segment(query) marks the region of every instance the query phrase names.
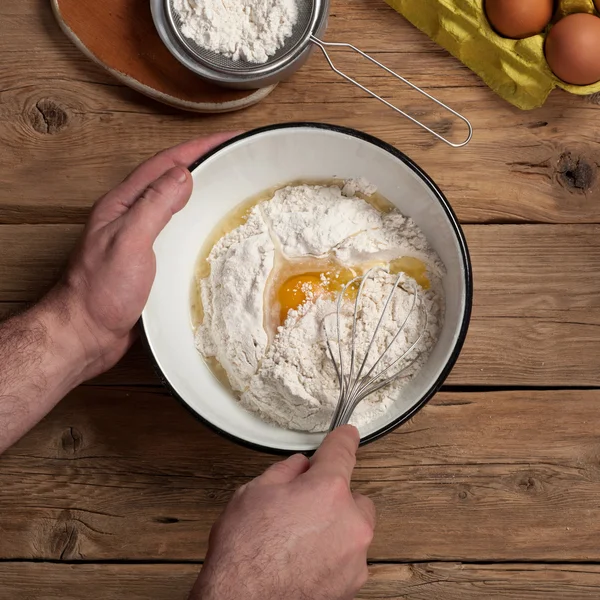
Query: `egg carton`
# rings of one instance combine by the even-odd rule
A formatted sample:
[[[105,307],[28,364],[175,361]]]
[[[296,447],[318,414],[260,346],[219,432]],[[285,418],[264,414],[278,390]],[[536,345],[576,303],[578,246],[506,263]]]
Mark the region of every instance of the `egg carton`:
[[[447,50],[478,75],[490,88],[507,101],[521,109],[528,110],[541,107],[556,86],[576,95],[589,95],[600,91],[600,83],[584,86],[571,85],[557,78],[550,69],[544,56],[544,43],[549,27],[544,33],[520,40],[507,39],[499,35],[491,28],[484,11],[484,0],[386,0],[386,2],[434,41]],[[561,0],[554,21],[574,12],[594,13],[594,0]]]

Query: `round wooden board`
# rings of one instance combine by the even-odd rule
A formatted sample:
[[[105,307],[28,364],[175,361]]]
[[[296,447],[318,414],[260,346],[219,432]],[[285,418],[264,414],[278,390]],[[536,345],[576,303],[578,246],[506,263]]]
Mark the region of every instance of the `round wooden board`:
[[[190,71],[176,60],[163,44],[154,26],[149,0],[52,0],[54,13],[62,30],[82,52],[126,85],[158,101],[185,110],[207,113],[218,113],[234,111],[254,105],[266,97],[276,86],[253,90],[229,90],[206,82]]]

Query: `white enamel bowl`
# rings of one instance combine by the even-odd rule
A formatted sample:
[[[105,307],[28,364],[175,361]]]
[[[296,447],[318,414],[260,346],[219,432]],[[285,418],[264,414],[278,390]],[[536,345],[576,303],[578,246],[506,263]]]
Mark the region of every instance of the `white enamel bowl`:
[[[361,431],[362,443],[376,439],[407,420],[429,400],[442,384],[456,361],[466,335],[472,304],[472,286],[470,262],[464,237],[456,218],[443,194],[426,174],[399,151],[379,140],[356,131],[333,126],[309,123],[277,125],[249,132],[224,144],[192,166],[194,192],[186,208],[174,217],[156,241],[157,275],[142,318],[147,341],[163,379],[175,395],[201,419],[221,433],[241,443],[263,450],[278,452],[311,451],[319,445],[324,435],[289,431],[266,423],[239,406],[230,393],[214,378],[195,348],[190,315],[190,288],[197,256],[204,241],[216,224],[239,203],[276,185],[301,180],[364,177],[376,185],[382,194],[419,225],[446,266],[447,272],[444,281],[446,300],[445,326],[427,364],[404,390],[393,408],[384,416]]]

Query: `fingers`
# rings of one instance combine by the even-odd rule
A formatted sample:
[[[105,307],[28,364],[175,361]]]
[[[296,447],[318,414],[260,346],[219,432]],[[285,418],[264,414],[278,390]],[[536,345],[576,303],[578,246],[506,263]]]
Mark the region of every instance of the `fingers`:
[[[354,500],[357,507],[364,517],[365,519],[372,529],[375,529],[376,521],[376,511],[374,503],[367,497],[361,494],[355,492],[353,495]]]
[[[169,170],[178,166],[187,168],[199,158],[217,146],[235,136],[239,132],[226,132],[192,140],[161,152],[139,166],[118,186],[97,202],[94,211],[94,216],[104,224],[114,221],[128,210],[151,183],[164,175]]]
[[[295,454],[284,461],[274,464],[269,468],[257,479],[257,483],[268,484],[280,484],[289,483],[308,470],[310,463],[309,459],[300,454]]]
[[[119,187],[130,197],[137,198],[147,186],[170,169],[176,166],[188,167],[199,158],[214,148],[238,134],[238,132],[225,132],[191,140],[161,152],[141,165],[128,176]]]
[[[358,431],[354,426],[346,425],[335,430],[327,436],[313,457],[309,474],[330,476],[335,475],[342,475],[349,483],[356,463],[356,454],[360,441],[360,436]]]
[[[123,218],[124,227],[133,228],[145,243],[151,246],[158,235],[170,220],[173,215],[184,207],[190,197],[192,190],[192,182],[191,175],[187,169],[180,167],[175,167],[166,172],[163,176],[155,181],[144,191],[139,199]]]

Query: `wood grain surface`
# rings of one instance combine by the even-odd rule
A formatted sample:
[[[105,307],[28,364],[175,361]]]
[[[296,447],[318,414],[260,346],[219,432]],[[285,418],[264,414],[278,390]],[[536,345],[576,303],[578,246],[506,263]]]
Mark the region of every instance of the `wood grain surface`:
[[[569,564],[548,565],[530,564],[471,565],[456,563],[419,563],[391,565],[370,565],[370,580],[355,600],[441,600],[521,600],[525,597],[537,600],[596,600],[600,592],[600,569],[596,566],[581,566]],[[44,600],[80,600],[85,597],[100,600],[185,600],[201,566],[192,564],[131,565],[49,564],[13,563],[0,563],[0,580],[4,581],[0,593],[0,600],[39,597],[39,587],[43,582]],[[72,584],[66,588],[64,581],[68,581]]]
[[[575,97],[556,91],[542,110],[524,113],[498,99],[479,79],[407,23],[381,0],[332,0],[327,40],[353,42],[469,117],[476,131],[472,143],[462,150],[451,150],[335,76],[320,55],[258,105],[238,113],[204,116],[183,113],[150,100],[123,85],[79,52],[57,27],[48,0],[2,0],[0,8],[0,319],[36,300],[56,279],[95,199],[119,182],[137,163],[163,148],[191,137],[226,129],[247,129],[280,121],[311,120],[356,127],[395,145],[416,160],[440,184],[464,225],[472,255],[475,281],[475,310],[465,349],[444,390],[408,424],[361,450],[352,486],[374,498],[380,522],[370,554],[372,578],[358,598],[428,600],[575,600],[600,597],[600,316],[599,97]],[[238,447],[205,428],[160,386],[140,344],[111,372],[72,393],[40,425],[0,458],[0,599],[184,599],[204,557],[210,526],[236,488],[271,464],[276,458]],[[460,126],[416,95],[350,55],[340,55],[337,63],[384,96],[457,140],[464,136]]]
[[[596,225],[501,225],[479,226],[467,225],[465,230],[471,253],[475,277],[474,313],[464,351],[447,382],[453,385],[534,386],[542,381],[544,386],[600,386],[600,362],[597,350],[600,346],[600,227]],[[75,225],[0,225],[0,302],[33,302],[56,279],[82,227]],[[99,382],[115,384],[157,384],[158,380],[144,348],[139,345],[115,369],[100,378]]]
[[[408,424],[379,441],[361,448],[352,488],[369,495],[376,504],[379,522],[369,558],[374,561],[419,562],[433,560],[471,562],[518,561],[600,561],[600,507],[600,446],[598,436],[600,390],[521,391],[441,393]],[[259,474],[277,458],[237,446],[200,425],[187,410],[160,388],[92,387],[74,391],[29,435],[0,458],[0,559],[170,561],[199,561],[204,558],[211,525],[237,487]]]
[[[241,112],[210,117],[190,115],[163,107],[121,85],[86,58],[59,31],[46,0],[5,0],[0,7],[0,30],[3,55],[11,68],[0,71],[0,113],[3,198],[0,204],[0,223],[83,223],[92,202],[126,175],[132,167],[158,150],[194,136],[225,129],[245,129],[281,121],[315,120],[355,127],[378,136],[408,153],[438,182],[465,223],[538,222],[599,223],[600,215],[596,199],[600,186],[597,175],[600,154],[595,133],[598,98],[576,97],[556,90],[542,110],[523,113],[495,96],[478,78],[404,21],[395,11],[379,0],[334,0],[326,39],[355,42],[418,84],[422,85],[471,119],[475,128],[474,140],[464,149],[454,151],[337,77],[316,52],[304,68],[259,105]],[[464,132],[419,96],[367,65],[344,55],[338,63],[344,68],[355,67],[358,78],[370,84],[387,98],[460,140]]]

